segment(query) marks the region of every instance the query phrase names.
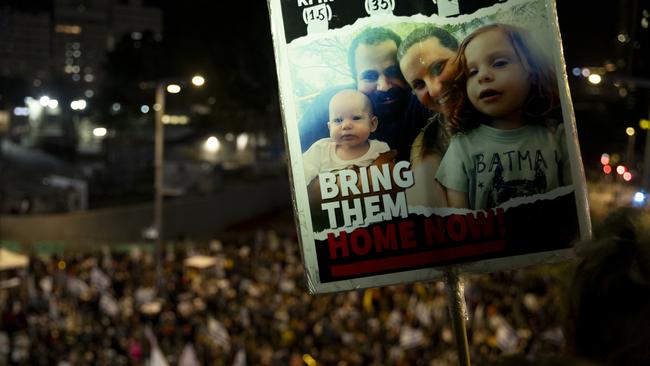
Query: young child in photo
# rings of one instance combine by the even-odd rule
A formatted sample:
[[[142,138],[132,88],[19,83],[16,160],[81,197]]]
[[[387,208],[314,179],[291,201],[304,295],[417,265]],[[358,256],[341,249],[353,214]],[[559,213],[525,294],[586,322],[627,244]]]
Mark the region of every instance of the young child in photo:
[[[332,171],[347,168],[353,166],[370,166],[381,154],[390,151],[389,146],[384,142],[368,139],[370,134],[375,131],[379,123],[373,112],[371,102],[365,94],[356,90],[346,89],[334,95],[329,103],[329,117],[328,126],[330,133],[330,137],[321,139],[315,142],[303,155],[304,171],[307,185],[321,172]]]
[[[456,76],[449,89],[449,97],[446,103],[447,124],[452,134],[450,145],[440,164],[436,178],[447,190],[447,198],[450,206],[480,210],[498,206],[513,198],[543,193],[569,183],[570,173],[563,128],[555,119],[559,117],[559,103],[557,83],[553,70],[534,46],[526,31],[513,25],[493,24],[475,30],[462,43],[453,64]]]

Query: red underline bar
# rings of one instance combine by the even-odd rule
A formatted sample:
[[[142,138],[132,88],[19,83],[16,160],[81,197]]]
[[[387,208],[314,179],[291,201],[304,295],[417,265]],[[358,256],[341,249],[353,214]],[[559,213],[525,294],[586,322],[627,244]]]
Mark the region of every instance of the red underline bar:
[[[468,245],[460,247],[440,249],[407,255],[365,261],[354,263],[339,265],[335,265],[331,267],[332,276],[337,277],[359,275],[376,272],[414,267],[442,262],[459,258],[497,252],[504,250],[505,246],[505,239],[483,243]]]

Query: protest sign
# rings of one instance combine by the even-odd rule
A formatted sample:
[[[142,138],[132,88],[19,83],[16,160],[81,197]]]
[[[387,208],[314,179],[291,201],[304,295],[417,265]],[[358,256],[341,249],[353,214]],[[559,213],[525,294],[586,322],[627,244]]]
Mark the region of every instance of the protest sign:
[[[309,290],[314,293],[338,291],[441,278],[446,267],[453,266],[461,272],[486,272],[570,258],[573,240],[590,234],[585,184],[554,2],[549,0],[470,1],[417,0],[270,0],[269,4],[295,208]]]

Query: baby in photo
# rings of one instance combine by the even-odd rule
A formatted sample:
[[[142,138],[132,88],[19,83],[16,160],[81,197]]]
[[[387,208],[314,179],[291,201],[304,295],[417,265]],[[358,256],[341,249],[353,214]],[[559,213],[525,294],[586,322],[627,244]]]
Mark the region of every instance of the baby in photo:
[[[303,155],[305,179],[308,185],[319,173],[344,169],[353,166],[370,166],[381,154],[390,151],[389,146],[384,142],[369,139],[370,134],[376,130],[378,125],[378,120],[373,111],[370,99],[364,94],[356,90],[348,89],[341,91],[333,96],[329,104],[329,115],[328,126],[331,137],[321,139],[315,142]]]

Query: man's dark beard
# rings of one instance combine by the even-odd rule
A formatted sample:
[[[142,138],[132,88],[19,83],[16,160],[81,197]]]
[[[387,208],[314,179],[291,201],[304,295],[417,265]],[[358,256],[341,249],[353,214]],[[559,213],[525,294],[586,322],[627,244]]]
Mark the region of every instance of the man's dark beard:
[[[374,111],[380,120],[385,120],[390,121],[403,118],[404,109],[409,99],[409,91],[400,88],[394,87],[385,92],[381,91],[376,91],[371,94],[370,98],[373,104]]]

